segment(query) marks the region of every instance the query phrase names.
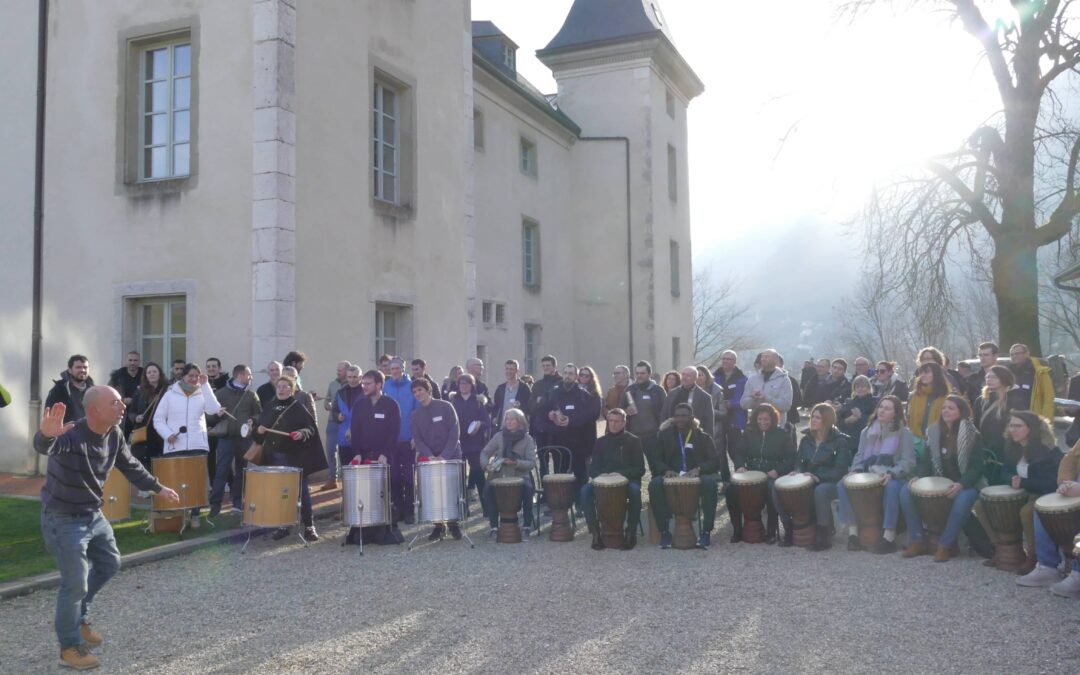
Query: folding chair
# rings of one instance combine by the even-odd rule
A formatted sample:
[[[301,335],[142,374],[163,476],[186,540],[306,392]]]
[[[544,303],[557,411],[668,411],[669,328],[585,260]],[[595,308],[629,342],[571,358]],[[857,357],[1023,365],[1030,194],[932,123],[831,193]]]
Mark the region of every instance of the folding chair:
[[[549,473],[572,473],[573,457],[572,451],[564,446],[546,446],[539,449],[537,453],[538,462],[533,472],[534,482],[534,491],[533,504],[535,516],[535,530],[539,532],[541,521],[541,504],[545,502],[543,482],[543,476]],[[570,514],[573,528],[576,529],[576,507],[571,507]]]

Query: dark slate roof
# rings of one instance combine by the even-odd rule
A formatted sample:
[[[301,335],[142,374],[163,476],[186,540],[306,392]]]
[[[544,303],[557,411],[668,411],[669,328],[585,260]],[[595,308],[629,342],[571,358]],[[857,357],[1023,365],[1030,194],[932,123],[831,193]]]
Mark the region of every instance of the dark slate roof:
[[[492,62],[482,51],[473,48],[474,64],[478,65],[514,91],[533,107],[546,115],[562,126],[574,136],[580,136],[581,128],[563,112],[556,107],[548,95],[542,93],[526,79],[517,73],[511,74],[497,64]]]
[[[659,0],[575,0],[561,29],[541,52],[549,52],[581,47],[599,43],[614,42],[661,33],[674,45],[674,40],[659,9]]]
[[[472,37],[475,39],[479,38],[498,37],[502,37],[512,44],[515,48],[519,46],[515,43],[491,21],[471,21]]]

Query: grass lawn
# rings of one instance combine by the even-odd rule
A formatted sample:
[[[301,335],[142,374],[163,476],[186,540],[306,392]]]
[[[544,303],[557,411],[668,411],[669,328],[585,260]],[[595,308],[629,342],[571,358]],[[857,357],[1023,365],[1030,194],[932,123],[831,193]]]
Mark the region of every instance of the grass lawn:
[[[55,570],[57,566],[52,556],[46,551],[40,529],[40,502],[36,500],[20,499],[0,497],[0,583]],[[112,523],[120,554],[131,553],[178,541],[178,533],[144,533],[145,510],[132,509],[133,519]],[[213,533],[235,528],[240,525],[240,514],[232,513],[214,518],[215,527],[210,527],[204,522],[199,530],[185,530],[183,540],[206,536]]]

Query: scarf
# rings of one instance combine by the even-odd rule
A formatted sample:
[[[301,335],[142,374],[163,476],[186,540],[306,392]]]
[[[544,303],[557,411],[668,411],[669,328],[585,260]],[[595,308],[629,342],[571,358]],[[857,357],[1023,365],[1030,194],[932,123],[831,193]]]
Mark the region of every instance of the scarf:
[[[186,382],[186,380],[181,379],[176,382],[180,388],[185,394],[185,395],[190,396],[195,393],[195,391],[199,389],[199,385],[191,385]]]
[[[520,428],[516,431],[512,432],[507,429],[503,429],[501,432],[503,441],[503,452],[504,458],[508,454],[513,445],[520,441],[525,437],[526,431],[524,428]]]
[[[868,459],[881,456],[894,456],[900,447],[900,435],[899,430],[895,431],[886,431],[879,421],[875,420],[873,424],[867,428],[867,438],[868,444],[863,456]]]
[[[933,397],[932,392],[932,385],[925,385],[919,382],[915,393],[911,398],[908,405],[908,426],[913,435],[920,439],[925,439],[927,427],[935,420],[939,419],[941,408],[945,400],[945,396]]]

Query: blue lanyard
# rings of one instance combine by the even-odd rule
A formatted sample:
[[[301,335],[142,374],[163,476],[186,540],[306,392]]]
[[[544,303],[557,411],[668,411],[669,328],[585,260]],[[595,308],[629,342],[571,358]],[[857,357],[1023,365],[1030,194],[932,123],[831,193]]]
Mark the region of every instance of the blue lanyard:
[[[686,443],[692,438],[692,430],[690,430],[687,435],[685,441],[682,436],[678,431],[676,433],[680,443],[680,447],[682,455],[682,471],[687,472],[686,453]]]

